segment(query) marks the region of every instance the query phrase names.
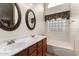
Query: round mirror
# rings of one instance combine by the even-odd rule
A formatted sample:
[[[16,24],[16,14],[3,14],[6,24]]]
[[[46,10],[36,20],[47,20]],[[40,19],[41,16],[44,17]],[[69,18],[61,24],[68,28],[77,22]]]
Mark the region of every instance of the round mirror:
[[[36,22],[36,18],[34,12],[30,9],[28,9],[26,13],[26,24],[29,29],[32,30],[35,28]]]
[[[0,3],[0,8],[3,8],[1,9],[3,10],[0,9],[0,15],[1,13],[0,18],[0,26],[3,30],[12,31],[18,28],[20,24],[21,20],[21,14],[19,6],[15,3],[14,4],[10,3],[2,3],[1,5]]]

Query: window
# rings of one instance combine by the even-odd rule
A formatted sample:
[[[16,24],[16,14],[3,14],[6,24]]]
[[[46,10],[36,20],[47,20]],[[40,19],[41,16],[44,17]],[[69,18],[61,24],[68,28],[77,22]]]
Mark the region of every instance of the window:
[[[50,31],[57,32],[65,32],[68,26],[67,24],[68,24],[67,20],[68,21],[66,18],[62,19],[63,18],[58,18],[56,19],[57,20],[53,19],[47,21],[48,28],[48,32],[52,32]]]

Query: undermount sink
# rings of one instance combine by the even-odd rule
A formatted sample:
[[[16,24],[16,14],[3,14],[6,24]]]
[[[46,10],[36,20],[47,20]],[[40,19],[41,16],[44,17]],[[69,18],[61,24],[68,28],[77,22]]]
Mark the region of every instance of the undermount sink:
[[[21,42],[19,43],[15,43],[10,45],[6,45],[6,46],[0,48],[0,53],[10,53],[21,48],[25,45],[25,42]]]
[[[31,38],[37,39],[41,37],[41,35],[33,35],[35,36]]]
[[[30,36],[26,38],[21,38],[15,41],[16,42],[25,42],[32,41],[36,39],[38,39],[42,36],[35,35],[34,37]]]
[[[16,43],[20,42],[18,43],[23,42],[27,42],[31,40],[33,40],[33,38],[32,37],[29,37],[25,38],[21,38],[15,41]]]

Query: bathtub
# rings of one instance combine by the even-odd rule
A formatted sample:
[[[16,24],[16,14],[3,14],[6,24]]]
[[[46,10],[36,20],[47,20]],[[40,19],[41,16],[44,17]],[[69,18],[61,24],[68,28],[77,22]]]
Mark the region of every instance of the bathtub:
[[[46,55],[51,56],[74,56],[74,50],[72,46],[67,42],[64,42],[55,40],[51,41],[53,40],[48,40],[47,43],[47,50],[48,54]]]

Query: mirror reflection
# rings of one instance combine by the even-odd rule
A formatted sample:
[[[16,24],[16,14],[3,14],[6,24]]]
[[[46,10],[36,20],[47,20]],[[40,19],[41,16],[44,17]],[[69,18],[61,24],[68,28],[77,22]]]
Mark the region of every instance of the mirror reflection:
[[[17,24],[18,20],[18,12],[16,7],[14,5],[14,24],[13,25]]]
[[[34,26],[34,16],[32,12],[31,11],[28,15],[28,18],[29,26],[32,27]]]
[[[13,27],[17,23],[17,20],[18,20],[18,13],[16,7],[14,6],[14,4],[0,4],[0,9],[2,7],[2,10],[3,10],[2,13],[0,12],[1,15],[0,15],[0,21],[5,26],[10,28]],[[3,6],[4,6],[4,9]],[[6,11],[5,8],[6,8]],[[5,5],[7,5],[5,6]],[[9,9],[7,10],[7,9]],[[8,11],[8,10],[10,10]],[[3,13],[3,12],[5,12]],[[9,7],[8,7],[9,6]],[[11,6],[11,7],[10,7]],[[5,15],[6,14],[6,15]]]
[[[19,7],[16,3],[0,3],[0,27],[5,30],[10,31],[11,31],[15,29],[20,25],[21,19],[21,13]]]

